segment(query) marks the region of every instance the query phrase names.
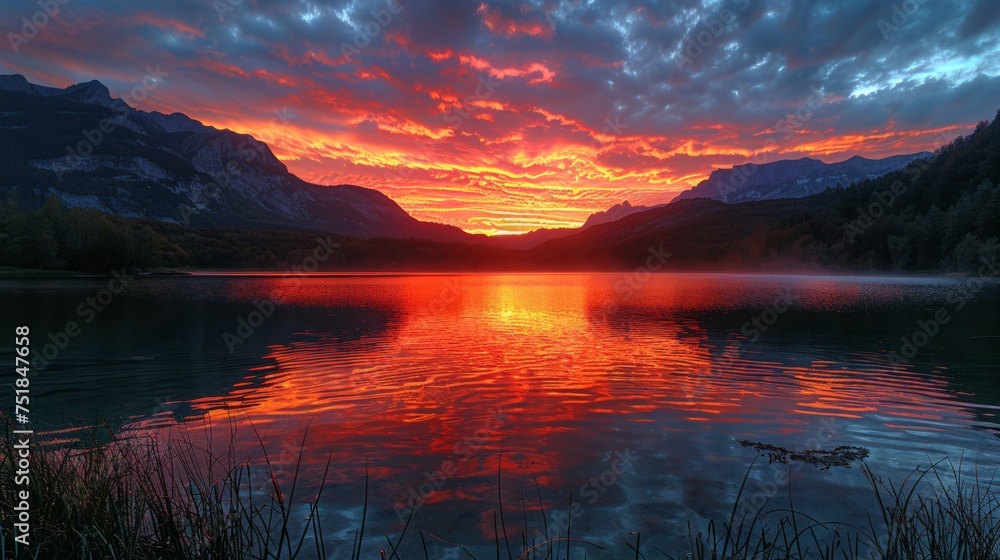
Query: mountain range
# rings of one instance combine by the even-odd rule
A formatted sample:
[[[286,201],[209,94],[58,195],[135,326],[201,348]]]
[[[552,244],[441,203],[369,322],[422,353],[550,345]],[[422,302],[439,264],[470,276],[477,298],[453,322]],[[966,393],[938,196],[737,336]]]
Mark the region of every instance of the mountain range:
[[[324,186],[308,183],[295,176],[276,158],[267,145],[247,135],[208,126],[181,113],[167,114],[137,110],[110,95],[108,88],[96,80],[61,89],[31,84],[21,75],[0,75],[0,189],[9,197],[28,207],[39,206],[52,195],[66,206],[94,208],[119,216],[150,219],[197,227],[314,230],[358,237],[391,237],[480,244],[523,250],[657,207],[633,206],[627,201],[591,215],[580,228],[540,229],[520,235],[489,237],[469,234],[452,226],[416,220],[384,194],[372,189],[351,185]],[[842,186],[888,173],[927,153],[870,160],[859,157],[831,165],[809,158],[763,164],[756,168],[749,164],[715,171],[704,181],[675,199],[712,198],[728,203],[808,196],[838,184]]]
[[[971,135],[958,137],[925,158],[914,159],[900,169],[839,189],[829,189],[809,196],[729,203],[707,197],[682,198],[664,206],[646,210],[557,239],[548,240],[529,251],[528,261],[547,270],[617,269],[631,271],[620,284],[625,298],[649,270],[830,271],[957,271],[978,275],[979,279],[1000,275],[1000,111],[993,122],[981,121]],[[670,254],[668,262],[658,264],[657,255]]]
[[[612,222],[623,218],[629,215],[664,205],[648,206],[632,206],[627,200],[619,204],[615,205],[604,211],[599,211],[589,216],[583,225],[578,228],[542,228],[517,235],[511,235],[497,236],[489,239],[488,243],[494,246],[521,250],[530,249],[552,239],[556,239],[584,231],[596,225]]]
[[[0,76],[0,190],[27,207],[37,206],[53,195],[68,207],[95,208],[119,216],[151,219],[199,227],[234,227],[268,229],[305,229],[361,237],[381,236],[470,243],[486,236],[473,236],[453,226],[417,221],[388,197],[375,190],[351,185],[323,186],[307,183],[288,171],[265,144],[248,135],[207,126],[184,115],[139,111],[112,97],[103,83],[93,81],[59,89],[31,84],[21,75]]]
[[[699,198],[709,198],[729,203],[804,197],[819,193],[829,188],[846,187],[864,180],[873,179],[902,168],[915,159],[930,157],[929,151],[906,155],[899,155],[875,160],[857,156],[841,162],[827,164],[819,160],[806,157],[795,160],[785,160],[757,165],[750,163],[713,171],[709,177],[694,187],[679,194],[676,200]]]

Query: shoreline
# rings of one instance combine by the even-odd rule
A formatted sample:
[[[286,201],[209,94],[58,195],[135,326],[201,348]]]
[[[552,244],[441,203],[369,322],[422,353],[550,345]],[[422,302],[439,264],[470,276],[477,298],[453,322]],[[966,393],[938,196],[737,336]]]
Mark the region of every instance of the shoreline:
[[[343,277],[348,278],[425,276],[515,276],[558,275],[562,276],[627,274],[634,271],[628,269],[596,270],[551,270],[523,269],[473,270],[462,269],[448,270],[347,270],[307,272],[303,271],[235,269],[156,269],[152,270],[131,272],[140,278],[194,278],[201,277],[260,278],[293,276],[298,277],[327,278]],[[648,271],[650,275],[743,276],[801,278],[882,279],[965,280],[975,278],[994,283],[1000,282],[1000,278],[979,276],[966,272],[930,271],[881,271],[877,270],[855,271],[850,270],[780,271],[691,269],[687,270],[672,270]],[[46,270],[9,267],[0,267],[0,280],[43,279],[98,279],[114,277],[112,273],[99,273],[68,270]]]

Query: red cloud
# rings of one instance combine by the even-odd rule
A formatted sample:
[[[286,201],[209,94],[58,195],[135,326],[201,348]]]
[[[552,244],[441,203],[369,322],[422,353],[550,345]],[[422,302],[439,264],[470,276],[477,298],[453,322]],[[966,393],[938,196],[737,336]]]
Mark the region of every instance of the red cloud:
[[[43,37],[31,43],[30,56],[7,60],[8,70],[25,74],[34,82],[63,86],[87,76],[114,81],[112,90],[126,91],[141,75],[134,74],[156,56],[171,75],[142,105],[142,110],[181,111],[208,124],[252,134],[267,142],[295,174],[322,184],[353,183],[382,190],[415,216],[485,233],[578,225],[591,213],[627,199],[634,204],[658,204],[703,179],[715,168],[741,164],[763,149],[765,139],[775,136],[779,144],[767,149],[770,160],[810,156],[836,162],[857,154],[874,157],[931,149],[942,143],[941,138],[969,132],[974,123],[941,123],[924,127],[893,123],[846,126],[836,120],[837,106],[853,100],[828,96],[826,113],[785,131],[768,127],[775,118],[754,119],[752,110],[743,116],[686,105],[684,88],[665,87],[646,97],[641,74],[632,82],[610,84],[623,70],[629,54],[595,39],[593,49],[555,44],[559,40],[539,9],[522,1],[520,11],[480,4],[467,23],[487,41],[449,41],[445,31],[430,30],[399,20],[384,29],[385,44],[348,57],[340,52],[342,37],[317,35],[311,43],[293,35],[244,33],[255,44],[253,51],[228,50],[215,34],[224,32],[199,15],[186,22],[142,12],[116,15],[78,7],[79,21],[55,19]],[[469,97],[483,79],[510,81],[487,98]],[[275,114],[287,107],[296,117],[280,121]],[[671,106],[668,114],[650,105],[654,102]],[[177,46],[162,49],[164,37]]]
[[[445,51],[439,52],[435,52],[429,51],[426,53],[429,58],[435,62],[439,62],[450,58],[453,54],[451,49],[446,49]]]
[[[491,9],[487,4],[482,3],[475,13],[482,17],[483,23],[491,32],[509,37],[530,36],[551,39],[554,33],[553,27],[545,22],[539,21],[519,21],[511,17],[505,16],[500,9]]]
[[[203,31],[185,23],[177,20],[168,18],[147,12],[140,12],[131,17],[131,23],[135,25],[143,24],[147,24],[160,29],[168,29],[186,38],[204,38],[205,35]]]

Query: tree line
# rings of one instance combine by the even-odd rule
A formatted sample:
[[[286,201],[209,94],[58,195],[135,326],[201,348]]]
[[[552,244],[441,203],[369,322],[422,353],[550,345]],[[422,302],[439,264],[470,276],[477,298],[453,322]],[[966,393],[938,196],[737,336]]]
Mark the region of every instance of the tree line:
[[[23,209],[10,200],[0,203],[0,265],[23,268],[101,273],[123,268],[133,271],[166,268],[273,270],[290,270],[303,264],[320,243],[337,246],[331,257],[323,262],[319,270],[440,270],[460,268],[485,269],[503,265],[510,260],[510,251],[497,248],[444,243],[413,239],[380,238],[362,239],[306,231],[250,230],[223,228],[196,228],[165,222],[120,217],[94,209],[65,207],[51,196],[39,209]]]

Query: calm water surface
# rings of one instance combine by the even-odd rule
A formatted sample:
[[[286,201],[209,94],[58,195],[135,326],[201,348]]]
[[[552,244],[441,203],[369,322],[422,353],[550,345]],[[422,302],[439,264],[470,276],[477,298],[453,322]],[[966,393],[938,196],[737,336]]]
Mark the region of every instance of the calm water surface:
[[[315,483],[329,454],[333,463],[322,506],[329,550],[347,554],[362,515],[365,461],[370,472],[369,521],[372,554],[402,527],[398,516],[417,503],[413,526],[492,557],[499,466],[508,533],[520,535],[526,519],[530,534],[542,527],[538,491],[552,527],[574,500],[573,533],[617,548],[628,531],[642,531],[643,541],[673,551],[688,527],[725,519],[755,452],[738,444],[743,438],[798,449],[852,445],[871,449],[869,463],[878,473],[898,477],[945,455],[986,470],[999,462],[1000,292],[994,284],[978,290],[969,280],[688,274],[664,275],[570,274],[312,277],[295,281],[277,277],[138,278],[87,325],[75,310],[107,280],[3,281],[0,296],[10,322],[29,322],[37,354],[45,333],[62,331],[68,320],[81,323],[81,331],[32,382],[36,427],[65,440],[98,417],[120,418],[130,425],[157,431],[228,429],[235,422],[239,445],[253,453],[255,425],[279,468],[291,470],[304,430],[309,426],[303,461],[307,481]],[[828,520],[860,522],[871,495],[857,469],[804,468],[791,472],[796,507]],[[758,460],[750,473],[750,497],[773,494],[774,508],[787,499],[787,487],[772,482],[790,467]],[[907,364],[894,364],[889,357],[942,307],[950,317]],[[284,297],[267,318],[252,315],[274,293]],[[436,557],[451,558],[458,548],[430,543]]]

